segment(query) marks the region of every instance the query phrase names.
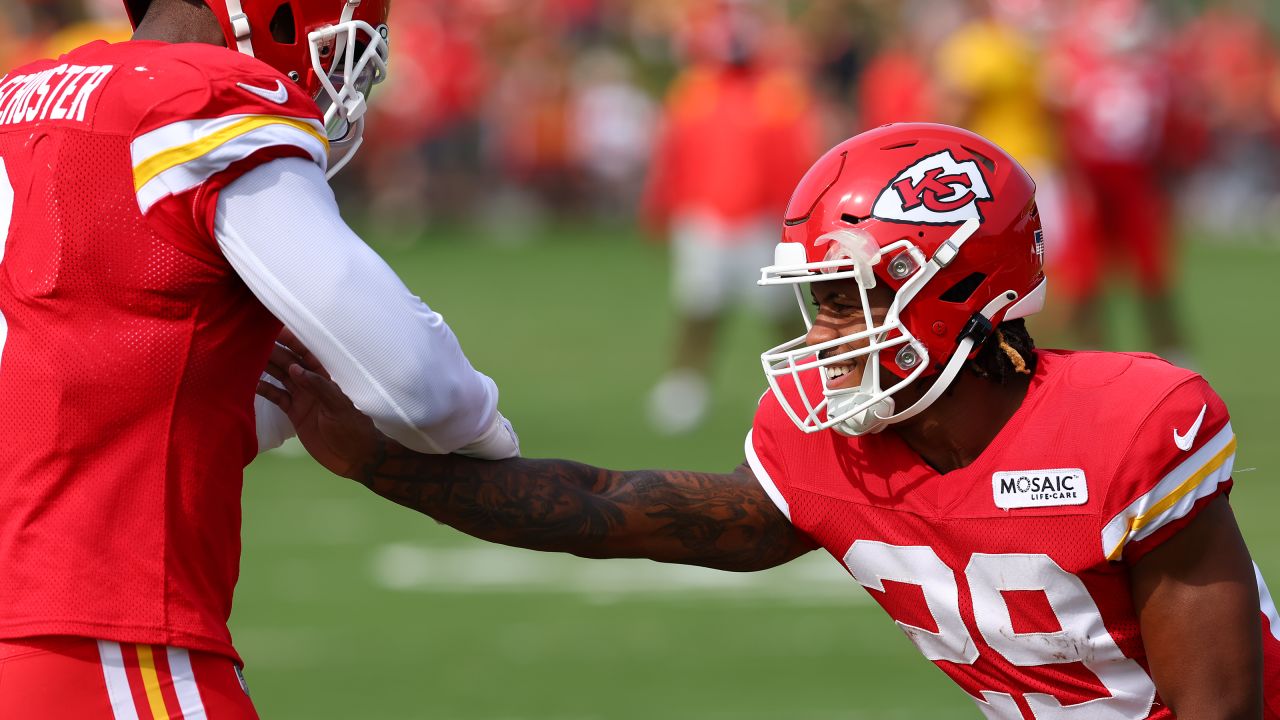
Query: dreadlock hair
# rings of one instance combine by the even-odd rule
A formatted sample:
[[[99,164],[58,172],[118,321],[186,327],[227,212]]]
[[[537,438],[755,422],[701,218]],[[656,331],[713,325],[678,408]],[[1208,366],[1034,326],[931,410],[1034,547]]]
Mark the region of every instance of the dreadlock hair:
[[[1037,359],[1034,353],[1035,343],[1027,331],[1024,319],[1016,319],[1000,323],[995,330],[982,345],[978,353],[968,364],[968,368],[978,375],[1000,384],[1005,384],[1018,375],[1030,375],[1035,373]]]

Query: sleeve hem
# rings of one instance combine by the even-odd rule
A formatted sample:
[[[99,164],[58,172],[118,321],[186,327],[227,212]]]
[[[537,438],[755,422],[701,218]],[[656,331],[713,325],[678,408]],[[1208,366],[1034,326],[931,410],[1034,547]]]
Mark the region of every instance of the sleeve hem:
[[[747,462],[755,477],[770,498],[787,519],[791,520],[789,504],[761,462],[755,450],[753,440],[753,431],[748,431],[745,442],[745,450]]]

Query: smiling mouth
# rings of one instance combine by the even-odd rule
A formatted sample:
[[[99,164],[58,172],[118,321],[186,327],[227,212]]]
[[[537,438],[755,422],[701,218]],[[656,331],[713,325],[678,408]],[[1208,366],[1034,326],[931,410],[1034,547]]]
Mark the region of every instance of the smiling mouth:
[[[845,364],[831,365],[823,367],[823,373],[829,389],[839,388],[849,386],[855,379],[853,372],[857,364],[855,363],[847,363]]]

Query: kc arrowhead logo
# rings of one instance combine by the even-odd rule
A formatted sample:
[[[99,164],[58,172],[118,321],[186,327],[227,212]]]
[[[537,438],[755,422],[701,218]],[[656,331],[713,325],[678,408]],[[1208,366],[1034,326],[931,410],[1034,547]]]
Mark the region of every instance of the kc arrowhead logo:
[[[891,221],[930,224],[957,224],[972,218],[983,220],[978,202],[992,198],[978,163],[972,160],[957,161],[948,149],[919,160],[903,171],[882,190],[873,207],[872,215],[877,218]]]

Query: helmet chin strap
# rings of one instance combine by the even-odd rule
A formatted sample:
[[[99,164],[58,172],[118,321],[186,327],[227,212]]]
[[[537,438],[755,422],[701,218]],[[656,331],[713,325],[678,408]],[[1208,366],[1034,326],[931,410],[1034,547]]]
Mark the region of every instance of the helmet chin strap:
[[[942,395],[958,375],[977,341],[974,333],[966,333],[943,370],[928,391],[910,407],[895,415],[877,417],[884,423],[881,427],[906,420],[915,416],[929,407]],[[992,318],[1001,310],[1015,301],[1019,295],[1011,290],[998,296],[988,303],[979,314],[989,327]]]
[[[237,52],[253,57],[254,53],[251,41],[251,28],[247,16],[243,11],[241,0],[226,0],[226,5],[230,22],[235,38]]]

